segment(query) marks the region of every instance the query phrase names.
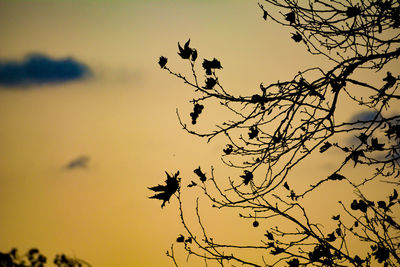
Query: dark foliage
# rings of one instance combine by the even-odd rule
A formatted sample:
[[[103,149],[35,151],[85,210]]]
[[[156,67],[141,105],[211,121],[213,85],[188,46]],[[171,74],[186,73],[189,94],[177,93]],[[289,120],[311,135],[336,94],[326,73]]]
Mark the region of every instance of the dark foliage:
[[[198,168],[194,170],[194,173],[199,177],[200,181],[204,183],[207,179],[206,175],[202,172],[200,166]]]
[[[13,248],[10,252],[6,253],[0,253],[0,267],[43,267],[47,266],[48,261],[46,257],[41,253],[40,253],[39,249],[35,248],[30,249],[27,253],[20,255],[17,249]],[[80,259],[69,257],[64,254],[57,254],[53,260],[53,264],[58,267],[90,267],[90,264]]]

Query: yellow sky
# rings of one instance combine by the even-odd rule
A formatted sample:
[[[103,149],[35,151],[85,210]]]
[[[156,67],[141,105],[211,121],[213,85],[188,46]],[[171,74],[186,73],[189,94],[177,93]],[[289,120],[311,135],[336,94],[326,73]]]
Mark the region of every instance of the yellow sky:
[[[222,64],[221,80],[229,90],[241,94],[252,94],[260,84],[290,78],[299,70],[319,63],[321,59],[307,55],[304,48],[291,41],[289,31],[281,28],[271,22],[265,23],[256,1],[172,1],[0,1],[0,59],[20,59],[30,52],[38,52],[57,58],[72,56],[90,67],[94,75],[90,79],[58,85],[49,85],[26,89],[0,89],[0,251],[8,251],[12,246],[24,250],[36,246],[50,257],[61,252],[84,259],[94,266],[172,266],[172,262],[164,255],[181,230],[174,200],[161,211],[159,202],[147,198],[151,193],[147,188],[165,180],[164,170],[171,172],[178,170],[189,175],[200,164],[207,169],[216,162],[223,147],[220,143],[210,144],[188,135],[180,129],[175,112],[177,106],[188,116],[191,91],[180,82],[161,71],[157,63],[158,57],[164,55],[169,58],[169,65],[184,73],[188,70],[177,58],[177,41],[184,42],[189,38],[193,47],[197,48],[200,58],[219,58]],[[90,156],[89,169],[65,170],[67,163],[82,155]],[[214,220],[210,219],[216,232],[235,232],[235,228],[248,224],[240,220],[229,229],[225,229]],[[254,237],[257,232],[243,232],[243,236]],[[185,257],[180,254],[180,260],[185,261]]]

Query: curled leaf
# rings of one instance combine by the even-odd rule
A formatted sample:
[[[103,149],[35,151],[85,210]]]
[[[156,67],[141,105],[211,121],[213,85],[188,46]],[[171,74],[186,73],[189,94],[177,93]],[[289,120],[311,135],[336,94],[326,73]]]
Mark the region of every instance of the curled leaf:
[[[178,41],[178,48],[179,50],[178,55],[180,55],[182,59],[189,59],[192,54],[193,50],[189,47],[190,42],[190,38],[185,44],[183,49]]]
[[[194,170],[194,172],[199,178],[201,182],[205,182],[207,180],[206,176],[201,170],[200,165],[198,168]]]

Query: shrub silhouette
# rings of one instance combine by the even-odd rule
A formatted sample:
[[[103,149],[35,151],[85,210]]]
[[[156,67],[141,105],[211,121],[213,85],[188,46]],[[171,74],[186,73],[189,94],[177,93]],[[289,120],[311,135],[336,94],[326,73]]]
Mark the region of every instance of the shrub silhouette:
[[[35,248],[30,249],[27,253],[23,254],[19,254],[17,249],[13,248],[10,252],[6,253],[0,253],[0,267],[44,267],[48,262],[47,257],[42,254],[39,249]],[[64,254],[57,254],[53,260],[53,264],[58,267],[90,267],[90,264],[82,260],[75,258],[69,257]]]

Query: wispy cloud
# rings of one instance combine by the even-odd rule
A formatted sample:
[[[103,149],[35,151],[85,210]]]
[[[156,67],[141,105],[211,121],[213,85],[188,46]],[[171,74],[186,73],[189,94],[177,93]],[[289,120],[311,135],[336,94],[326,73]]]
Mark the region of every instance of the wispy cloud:
[[[76,169],[86,169],[89,167],[89,163],[90,159],[88,156],[84,155],[82,155],[70,161],[65,167],[65,168],[69,170]]]
[[[0,86],[9,87],[24,87],[54,83],[63,83],[75,80],[83,79],[91,74],[91,71],[88,66],[72,58],[54,59],[39,53],[31,54],[25,57],[23,61],[4,61],[0,60]]]
[[[350,121],[353,122],[369,122],[373,120],[376,116],[378,116],[377,119],[378,120],[381,118],[379,114],[377,112],[373,111],[366,111],[355,114]]]

